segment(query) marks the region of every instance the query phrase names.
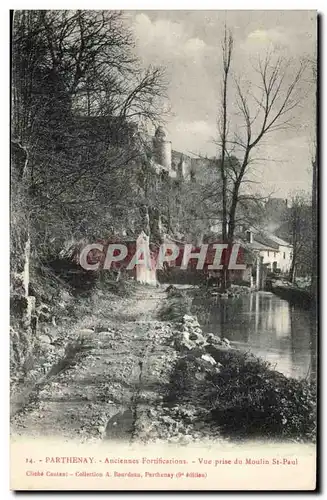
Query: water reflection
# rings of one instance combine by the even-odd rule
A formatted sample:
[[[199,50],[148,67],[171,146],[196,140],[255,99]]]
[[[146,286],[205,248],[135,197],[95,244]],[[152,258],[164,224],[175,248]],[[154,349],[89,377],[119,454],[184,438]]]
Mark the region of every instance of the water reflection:
[[[193,305],[193,311],[197,316],[203,328],[207,333],[211,332],[233,341],[235,346],[246,350],[250,349],[255,354],[268,361],[278,370],[288,376],[299,378],[310,377],[315,366],[315,346],[312,341],[312,326],[310,322],[310,312],[290,306],[288,302],[268,292],[258,292],[235,299],[213,300],[208,304],[208,300],[195,299]]]

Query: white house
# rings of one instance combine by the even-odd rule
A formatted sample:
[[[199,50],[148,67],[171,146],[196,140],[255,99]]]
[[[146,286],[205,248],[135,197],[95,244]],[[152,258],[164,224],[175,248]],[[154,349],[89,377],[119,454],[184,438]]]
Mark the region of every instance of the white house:
[[[280,270],[281,273],[288,273],[291,267],[292,255],[292,245],[271,233],[265,231],[260,233],[249,230],[247,233],[247,247],[259,253],[261,264],[266,266],[271,271]]]

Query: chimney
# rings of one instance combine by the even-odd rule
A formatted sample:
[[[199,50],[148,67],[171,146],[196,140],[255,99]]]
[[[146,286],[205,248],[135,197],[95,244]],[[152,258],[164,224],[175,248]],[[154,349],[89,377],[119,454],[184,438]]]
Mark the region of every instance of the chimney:
[[[246,233],[247,238],[247,242],[252,243],[253,243],[253,234],[251,230],[247,230]]]

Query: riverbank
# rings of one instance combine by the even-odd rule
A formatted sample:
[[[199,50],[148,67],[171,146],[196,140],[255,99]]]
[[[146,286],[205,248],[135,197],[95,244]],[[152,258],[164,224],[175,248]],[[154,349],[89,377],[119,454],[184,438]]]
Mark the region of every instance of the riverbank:
[[[186,402],[201,408],[207,422],[215,423],[222,436],[232,439],[248,439],[252,437],[260,439],[311,441],[315,439],[315,387],[305,380],[298,380],[287,377],[275,370],[266,362],[252,354],[235,348],[228,339],[220,338],[211,333],[204,333],[195,316],[185,315],[185,299],[182,300],[181,314],[179,326],[180,333],[175,340],[176,348],[179,352],[179,357],[175,365],[171,378],[171,399],[176,399],[180,402]]]
[[[93,311],[85,310],[73,329],[66,333],[70,343],[76,349],[64,349],[64,356],[48,367],[47,373],[37,381],[27,394],[13,405],[12,434],[39,436],[57,436],[84,441],[121,441],[150,443],[155,442],[184,444],[222,441],[254,437],[260,439],[286,439],[309,441],[314,439],[314,394],[310,384],[289,379],[272,370],[257,358],[234,348],[228,340],[204,333],[196,318],[190,314],[191,298],[185,290],[144,287],[136,287],[131,297],[117,297],[110,303],[105,293],[96,292],[92,298]]]
[[[278,280],[265,283],[267,284],[267,289],[275,294],[281,298],[288,301],[290,304],[298,306],[307,309],[314,305],[314,301],[313,297],[311,293],[308,289],[297,286],[289,282],[285,281]]]

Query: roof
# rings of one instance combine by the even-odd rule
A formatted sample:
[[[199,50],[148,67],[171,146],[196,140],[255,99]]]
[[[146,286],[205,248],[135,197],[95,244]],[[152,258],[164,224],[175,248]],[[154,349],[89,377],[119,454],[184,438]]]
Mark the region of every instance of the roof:
[[[284,240],[283,240],[272,233],[271,233],[267,231],[263,231],[259,232],[253,231],[253,239],[257,242],[266,247],[273,250],[278,251],[280,246],[285,246],[292,247],[292,245]]]
[[[276,248],[263,243],[259,242],[254,238],[253,237],[253,242],[251,243],[247,241],[241,240],[237,241],[242,245],[243,248],[251,250],[262,250],[273,251],[275,252],[279,250]]]
[[[293,246],[288,242],[287,242],[284,240],[271,233],[266,233],[267,237],[274,242],[281,246]]]
[[[277,248],[264,244],[263,244],[255,240],[253,240],[253,243],[248,243],[246,244],[250,247],[248,248],[252,248],[256,250],[264,250],[273,251],[275,252],[279,250]]]

